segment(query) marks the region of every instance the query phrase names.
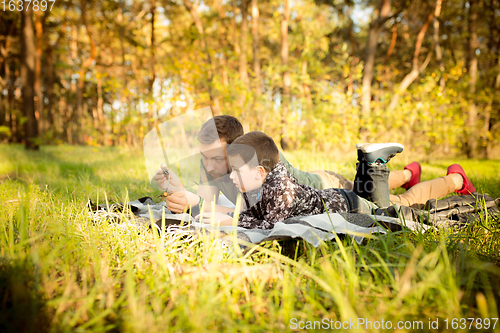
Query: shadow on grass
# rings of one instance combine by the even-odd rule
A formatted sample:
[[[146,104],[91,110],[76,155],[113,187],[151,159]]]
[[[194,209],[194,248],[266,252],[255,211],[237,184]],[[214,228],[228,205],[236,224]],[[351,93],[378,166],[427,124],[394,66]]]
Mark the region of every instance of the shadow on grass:
[[[37,275],[33,264],[27,261],[14,261],[0,260],[0,332],[49,332],[52,320],[52,316],[46,305],[46,301],[41,291]]]
[[[47,305],[47,300],[43,292],[39,277],[34,264],[28,260],[21,260],[9,261],[0,259],[0,332],[35,332],[64,331],[71,330],[77,327],[63,327],[68,323],[60,325],[55,317],[54,309]],[[95,322],[93,326],[97,331],[117,332],[121,332],[123,328],[123,318],[115,312]]]

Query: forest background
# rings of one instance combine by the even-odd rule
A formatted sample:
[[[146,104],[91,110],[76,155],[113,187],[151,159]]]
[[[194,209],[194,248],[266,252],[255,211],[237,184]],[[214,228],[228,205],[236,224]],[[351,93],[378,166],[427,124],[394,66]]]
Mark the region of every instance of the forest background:
[[[344,0],[195,0],[132,0],[32,1],[27,11],[27,1],[1,1],[0,41],[0,140],[25,143],[28,148],[36,149],[40,144],[141,145],[143,137],[154,125],[193,109],[210,105],[214,114],[229,114],[241,119],[246,130],[261,130],[273,136],[284,149],[349,150],[359,141],[395,141],[403,143],[413,152],[428,156],[461,155],[470,158],[491,158],[498,155],[500,133],[500,0],[419,0],[415,1],[395,0],[360,1]]]

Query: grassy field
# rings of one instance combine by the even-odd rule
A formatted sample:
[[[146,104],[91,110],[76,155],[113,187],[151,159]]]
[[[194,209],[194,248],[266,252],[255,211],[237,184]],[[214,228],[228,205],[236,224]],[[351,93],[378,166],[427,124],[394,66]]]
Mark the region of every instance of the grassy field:
[[[200,237],[187,242],[173,236],[135,229],[125,224],[109,223],[93,223],[88,214],[87,201],[125,201],[158,194],[149,186],[141,150],[62,146],[42,147],[41,152],[27,152],[20,146],[0,145],[0,332],[91,331],[159,332],[216,331],[268,332],[330,328],[346,331],[354,329],[361,331],[500,331],[500,324],[492,318],[499,318],[500,296],[500,220],[487,214],[466,229],[443,229],[420,234],[405,231],[371,237],[358,246],[347,238],[324,244],[316,249],[303,242],[272,242],[244,255],[235,248],[224,249],[216,238]],[[423,165],[423,180],[444,175],[449,164],[458,162],[462,164],[479,191],[500,197],[500,161],[440,161]],[[347,156],[348,161],[322,153],[291,152],[286,154],[290,162],[306,170],[326,168],[339,171],[351,179],[354,173],[354,156]],[[405,165],[394,158],[390,168],[399,168]]]

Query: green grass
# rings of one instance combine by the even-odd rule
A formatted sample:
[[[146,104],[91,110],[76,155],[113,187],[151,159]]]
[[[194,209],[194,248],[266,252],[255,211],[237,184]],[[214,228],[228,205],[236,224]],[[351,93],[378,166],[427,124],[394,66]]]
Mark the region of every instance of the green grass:
[[[77,147],[42,147],[41,152],[26,152],[21,146],[0,146],[0,331],[128,331],[132,332],[239,331],[247,332],[290,331],[294,323],[310,321],[355,321],[359,318],[371,321],[391,321],[394,329],[399,321],[421,321],[426,332],[430,321],[439,320],[439,331],[451,331],[453,318],[497,318],[500,304],[500,230],[498,218],[483,216],[473,225],[461,230],[447,229],[418,234],[405,231],[372,237],[359,246],[346,237],[314,249],[303,242],[273,242],[247,254],[239,254],[236,247],[223,252],[216,239],[201,235],[195,241],[183,242],[171,236],[135,229],[125,224],[108,223],[96,224],[87,216],[87,199],[120,201],[158,194],[149,186],[141,151],[128,149]],[[464,166],[478,190],[500,197],[500,161],[459,161]],[[321,153],[290,152],[286,154],[289,161],[305,169],[336,168],[351,179],[354,173],[354,159],[344,163],[340,157]],[[439,161],[423,165],[424,179],[445,175],[447,165],[457,161]],[[396,159],[390,163],[392,168],[404,167]],[[500,323],[496,323],[496,331],[500,333]]]

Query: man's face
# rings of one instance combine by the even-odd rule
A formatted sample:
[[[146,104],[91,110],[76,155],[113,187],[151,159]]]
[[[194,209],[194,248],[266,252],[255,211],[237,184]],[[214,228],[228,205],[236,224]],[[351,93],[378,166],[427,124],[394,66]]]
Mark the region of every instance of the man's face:
[[[242,157],[238,155],[234,156],[230,156],[229,161],[232,171],[230,177],[237,188],[243,193],[254,190],[262,186],[264,177],[265,177],[260,169],[262,167],[252,167],[244,161]]]
[[[200,152],[202,155],[202,160],[207,172],[215,179],[222,177],[228,174],[230,171],[225,148],[226,144],[225,140],[220,140],[208,145],[200,144]]]

